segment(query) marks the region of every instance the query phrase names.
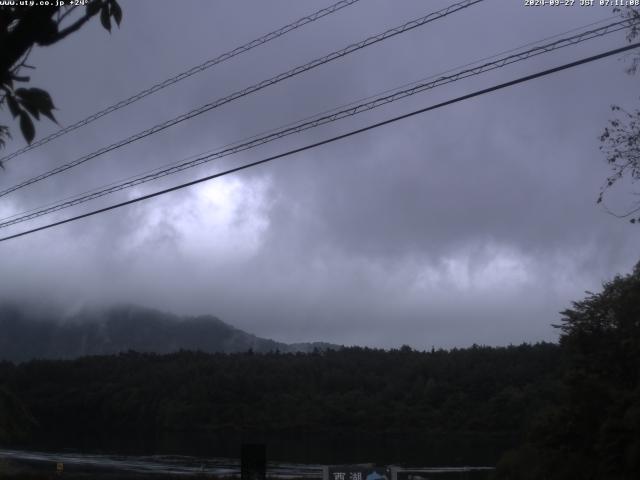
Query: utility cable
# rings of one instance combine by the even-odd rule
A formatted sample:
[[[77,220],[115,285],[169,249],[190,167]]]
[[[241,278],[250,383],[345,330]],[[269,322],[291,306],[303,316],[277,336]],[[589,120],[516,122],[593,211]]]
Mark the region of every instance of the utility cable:
[[[322,65],[374,44],[404,33],[469,7],[485,0],[464,0],[438,11],[408,22],[402,25],[373,36],[361,41],[275,76],[212,102],[124,139],[39,175],[33,177],[0,192],[0,198],[17,190],[65,171],[106,153],[161,131],[184,121],[245,96]]]
[[[338,11],[361,0],[342,0],[336,3],[297,20],[287,25],[251,41],[243,45],[204,62],[159,83],[115,104],[111,105],[88,117],[59,130],[10,154],[0,158],[0,164],[38,147],[120,109],[161,90],[234,57],[282,36],[307,24]]]
[[[398,116],[318,142],[311,144],[230,169],[211,175],[126,201],[59,221],[4,237],[0,238],[0,242],[9,240],[92,216],[146,200],[191,186],[253,167],[337,141],[389,124],[433,110],[522,83],[611,56],[640,47],[640,42],[604,52],[556,67],[522,77],[433,105]]]
[[[137,176],[118,183],[113,183],[99,190],[73,197],[71,199],[48,205],[44,207],[6,218],[0,219],[0,229],[36,218],[41,216],[78,205],[107,195],[195,167],[205,163],[262,145],[290,135],[362,113],[433,88],[474,76],[565,47],[573,45],[627,28],[634,23],[629,20],[622,20],[605,26],[568,37],[490,62],[446,76],[442,76],[432,81],[418,84],[385,96],[380,96],[368,102],[360,104],[270,133],[261,137],[254,137],[250,140],[215,152],[201,155],[194,158],[142,176]]]

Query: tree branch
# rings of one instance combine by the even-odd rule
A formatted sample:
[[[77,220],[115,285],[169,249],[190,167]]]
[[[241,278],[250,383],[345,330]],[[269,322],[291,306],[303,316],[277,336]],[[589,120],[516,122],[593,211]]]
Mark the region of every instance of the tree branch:
[[[33,32],[39,32],[43,24],[50,20],[52,15],[56,12],[56,7],[48,6],[39,6],[32,8],[26,9],[24,15],[13,30],[4,38],[4,46],[9,48],[0,49],[0,73],[9,72],[13,66],[36,42],[37,35]]]
[[[55,35],[50,38],[46,43],[40,43],[43,45],[50,45],[64,38],[70,34],[78,30],[89,20],[94,16],[95,16],[97,12],[90,14],[86,13],[86,14],[64,29],[60,31]]]
[[[72,13],[76,6],[70,6],[65,12],[60,15],[57,21],[58,27],[60,24],[64,19],[67,16],[71,13]]]

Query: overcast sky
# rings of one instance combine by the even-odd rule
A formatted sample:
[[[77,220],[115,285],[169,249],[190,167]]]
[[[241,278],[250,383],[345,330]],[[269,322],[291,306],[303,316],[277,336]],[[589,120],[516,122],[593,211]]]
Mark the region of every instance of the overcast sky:
[[[610,115],[610,103],[638,106],[638,78],[624,74],[629,61],[617,56],[418,116],[268,164],[131,206],[0,244],[0,295],[9,299],[55,301],[71,311],[86,304],[131,302],[180,314],[212,314],[237,327],[279,341],[320,341],[386,347],[408,344],[417,349],[485,344],[494,345],[556,339],[559,312],[618,273],[628,273],[640,258],[640,229],[608,214],[594,202],[608,171],[598,139]],[[473,61],[611,16],[611,7],[525,7],[523,0],[488,0],[460,12],[285,81],[0,199],[0,217],[11,215],[145,171]],[[47,89],[55,100],[59,122],[65,126],[169,77],[328,5],[330,1],[271,0],[213,1],[121,0],[125,19],[110,35],[95,21],[56,46],[33,50],[32,85]],[[1,189],[327,53],[450,4],[451,0],[364,0],[186,80],[7,163],[0,179]],[[316,129],[69,210],[1,231],[3,236],[255,160],[523,75],[625,44],[623,32],[426,92],[360,116]],[[632,187],[626,184],[610,201],[611,208],[624,209]],[[0,123],[13,125],[14,134],[5,154],[25,144],[5,110]],[[57,129],[46,120],[37,124],[37,139]]]

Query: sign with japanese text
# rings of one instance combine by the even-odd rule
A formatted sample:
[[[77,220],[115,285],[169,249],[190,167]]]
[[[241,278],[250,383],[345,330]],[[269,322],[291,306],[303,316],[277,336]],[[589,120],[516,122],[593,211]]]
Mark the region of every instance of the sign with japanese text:
[[[369,465],[343,465],[341,466],[330,466],[325,469],[324,476],[324,480],[390,480],[391,478],[389,471],[386,467],[376,467]]]

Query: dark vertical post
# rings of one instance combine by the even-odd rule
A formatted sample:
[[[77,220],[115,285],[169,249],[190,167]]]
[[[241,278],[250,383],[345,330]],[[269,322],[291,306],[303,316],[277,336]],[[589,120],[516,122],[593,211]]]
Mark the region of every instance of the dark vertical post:
[[[266,448],[265,444],[242,444],[241,451],[241,480],[266,480]]]

